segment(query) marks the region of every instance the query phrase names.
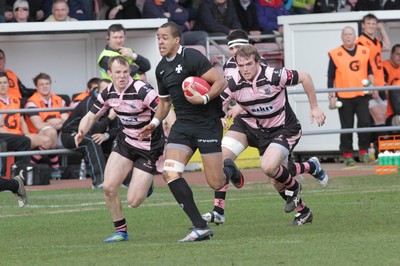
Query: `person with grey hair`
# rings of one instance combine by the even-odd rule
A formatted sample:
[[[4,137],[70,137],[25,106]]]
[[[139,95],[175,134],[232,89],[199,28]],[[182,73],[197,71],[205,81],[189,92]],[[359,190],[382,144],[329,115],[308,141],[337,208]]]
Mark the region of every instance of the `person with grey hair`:
[[[29,22],[31,21],[29,17],[29,5],[28,1],[24,0],[16,0],[13,6],[14,15],[14,19],[10,22]]]
[[[63,0],[54,0],[52,3],[52,14],[44,21],[47,22],[51,22],[70,21],[78,21],[77,19],[73,18],[72,19],[69,15],[70,10],[67,1]]]

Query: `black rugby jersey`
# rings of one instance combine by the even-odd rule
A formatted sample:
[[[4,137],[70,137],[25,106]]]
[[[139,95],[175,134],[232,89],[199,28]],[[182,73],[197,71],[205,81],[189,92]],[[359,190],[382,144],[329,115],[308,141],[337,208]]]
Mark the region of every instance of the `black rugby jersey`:
[[[220,97],[215,98],[205,105],[194,105],[187,101],[182,90],[182,83],[184,79],[190,76],[195,76],[200,77],[209,70],[212,66],[209,60],[197,50],[190,48],[181,47],[175,57],[172,61],[167,61],[164,56],[156,68],[156,75],[158,86],[159,97],[164,98],[170,96],[178,120],[187,120],[193,122],[201,122],[210,119],[223,117],[222,102]]]

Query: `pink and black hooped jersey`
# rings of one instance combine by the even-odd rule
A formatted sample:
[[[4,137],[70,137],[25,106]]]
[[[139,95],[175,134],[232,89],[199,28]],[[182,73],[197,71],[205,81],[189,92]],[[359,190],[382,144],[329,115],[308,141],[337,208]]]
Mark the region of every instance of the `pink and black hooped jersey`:
[[[156,110],[158,102],[158,97],[156,92],[151,85],[140,80],[134,80],[130,77],[130,81],[122,93],[118,92],[112,84],[98,96],[90,111],[101,117],[108,109],[113,108],[121,122],[123,127],[122,131],[125,136],[125,140],[130,146],[144,150],[151,150],[163,144],[162,137],[162,129],[156,130],[153,133],[150,137],[141,141],[138,140],[138,135],[140,131],[145,125],[149,124]]]
[[[233,99],[252,117],[256,120],[247,120],[250,127],[262,129],[268,131],[273,131],[280,128],[300,123],[290,106],[288,100],[286,86],[290,86],[298,84],[299,77],[297,71],[283,68],[274,68],[263,65],[259,65],[261,66],[253,81],[248,81],[243,78],[238,69],[234,71],[228,79],[229,86],[221,95],[224,101],[228,101]]]

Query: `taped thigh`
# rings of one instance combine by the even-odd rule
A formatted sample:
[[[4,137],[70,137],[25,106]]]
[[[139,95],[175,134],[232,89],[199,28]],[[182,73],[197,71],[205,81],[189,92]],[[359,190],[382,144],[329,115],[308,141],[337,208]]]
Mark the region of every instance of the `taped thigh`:
[[[233,152],[236,156],[239,156],[245,149],[244,145],[239,141],[233,138],[225,136],[222,140],[221,146],[226,148]]]

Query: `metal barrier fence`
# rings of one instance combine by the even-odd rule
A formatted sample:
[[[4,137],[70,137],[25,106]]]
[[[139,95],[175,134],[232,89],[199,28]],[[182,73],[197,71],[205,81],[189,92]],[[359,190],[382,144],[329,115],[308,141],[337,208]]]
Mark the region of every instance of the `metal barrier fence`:
[[[400,131],[400,126],[396,127],[392,126],[385,126],[381,127],[356,128],[342,129],[331,129],[325,130],[321,129],[317,130],[311,130],[303,131],[303,136],[310,135],[337,134],[344,133],[372,132],[381,132],[396,131]],[[77,151],[61,148],[60,149],[44,150],[18,151],[20,152],[0,152],[0,157],[23,156],[39,155],[58,154],[77,154]],[[400,86],[383,86],[381,87],[371,87],[349,88],[333,89],[327,88],[317,89],[316,93],[340,92],[347,91],[363,91],[367,90],[371,91],[392,90],[400,90]],[[28,113],[53,111],[69,111],[75,109],[72,107],[65,107],[61,108],[46,108],[42,109],[38,108],[21,109],[9,110],[0,110],[0,114],[24,113]],[[305,94],[304,90],[296,89],[289,89],[287,93],[291,95],[300,94]]]

